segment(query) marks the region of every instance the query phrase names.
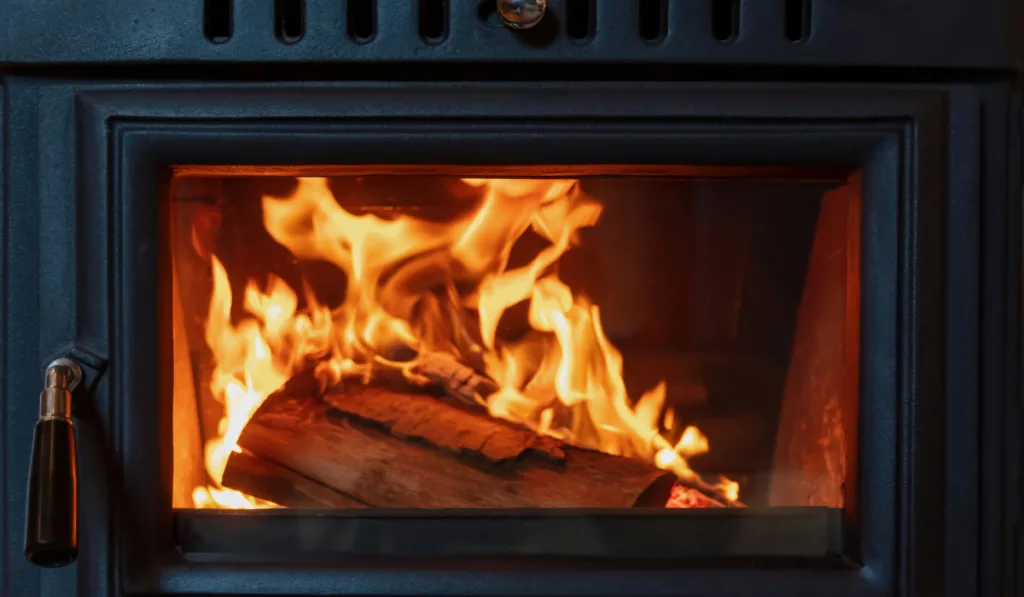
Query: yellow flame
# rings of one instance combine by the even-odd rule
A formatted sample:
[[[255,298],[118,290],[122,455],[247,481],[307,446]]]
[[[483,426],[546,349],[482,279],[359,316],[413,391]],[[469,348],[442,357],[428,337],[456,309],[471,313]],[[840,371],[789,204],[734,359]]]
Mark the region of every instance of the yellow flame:
[[[216,363],[210,389],[225,408],[218,435],[206,446],[206,467],[214,485],[193,490],[195,507],[250,508],[274,505],[221,486],[226,465],[248,420],[268,396],[308,363],[319,362],[316,370],[326,384],[351,376],[371,379],[376,368],[386,367],[412,376],[419,354],[444,349],[457,355],[476,350],[500,390],[483,399],[489,413],[585,448],[645,459],[692,482],[705,483],[690,468],[685,459],[709,450],[707,439],[693,426],[685,429],[674,444],[676,415],[667,409],[664,382],[631,401],[622,378],[622,356],[605,335],[597,306],[577,295],[553,273],[555,264],[578,240],[578,231],[598,223],[603,207],[583,194],[577,180],[515,179],[465,179],[463,183],[483,189],[480,204],[455,221],[434,222],[403,215],[388,219],[372,214],[357,215],[343,209],[323,178],[300,178],[296,189],[288,198],[263,197],[264,226],[271,236],[299,259],[329,261],[343,271],[346,294],[342,304],[332,309],[321,304],[307,289],[302,311],[295,291],[272,275],[263,291],[251,280],[244,294],[245,318],[232,322],[232,295],[228,275],[220,261],[213,256],[214,287],[206,325],[206,338]],[[528,301],[528,322],[536,334],[510,342],[498,337],[499,322],[510,307]],[[509,268],[512,246],[529,230],[548,242],[527,265]],[[475,313],[480,346],[467,346],[459,313]],[[734,501],[738,496],[738,484],[724,479],[715,486]],[[474,291],[456,293],[455,281]]]

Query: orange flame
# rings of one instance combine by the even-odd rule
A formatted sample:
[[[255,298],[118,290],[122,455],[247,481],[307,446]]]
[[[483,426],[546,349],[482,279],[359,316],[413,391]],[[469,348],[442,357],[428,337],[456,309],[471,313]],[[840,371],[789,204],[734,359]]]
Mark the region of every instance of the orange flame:
[[[247,317],[236,324],[231,322],[232,298],[226,270],[213,256],[214,286],[205,335],[216,363],[210,389],[226,408],[217,435],[206,447],[205,465],[214,485],[194,489],[195,507],[247,508],[275,506],[221,486],[225,466],[246,423],[263,401],[308,362],[318,361],[317,375],[327,385],[354,376],[368,381],[377,370],[397,371],[415,383],[418,355],[441,350],[460,356],[475,350],[500,389],[490,396],[477,396],[489,413],[585,448],[645,459],[689,482],[705,484],[689,467],[685,458],[708,451],[708,442],[695,427],[688,427],[673,445],[675,416],[664,408],[665,387],[662,383],[631,402],[622,377],[622,356],[603,333],[598,307],[570,290],[553,271],[553,266],[577,241],[578,230],[597,224],[603,207],[583,194],[577,180],[462,180],[484,191],[480,206],[463,217],[440,223],[403,215],[388,220],[372,214],[357,215],[343,209],[322,178],[302,178],[289,198],[263,197],[264,226],[272,237],[299,259],[328,261],[344,271],[347,291],[343,303],[333,309],[323,305],[306,289],[306,307],[300,312],[296,292],[275,276],[263,291],[250,281],[243,300]],[[499,322],[510,306],[529,301],[528,323],[538,336],[509,342],[498,337]],[[512,246],[530,229],[549,243],[527,265],[509,268]],[[449,316],[455,310],[475,313],[481,347],[455,339],[459,320]],[[724,479],[714,486],[734,501],[738,495],[738,484]],[[475,291],[458,294],[455,280]]]

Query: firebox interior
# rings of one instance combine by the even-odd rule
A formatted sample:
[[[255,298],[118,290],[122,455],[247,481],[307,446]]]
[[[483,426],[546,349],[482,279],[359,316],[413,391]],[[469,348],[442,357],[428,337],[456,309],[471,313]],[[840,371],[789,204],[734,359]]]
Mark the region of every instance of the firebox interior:
[[[584,508],[773,506],[850,506],[856,470],[860,255],[860,179],[793,170],[707,169],[616,172],[612,169],[517,168],[496,176],[442,169],[432,172],[383,167],[295,173],[250,167],[180,169],[171,187],[171,252],[173,260],[174,507],[178,508]]]

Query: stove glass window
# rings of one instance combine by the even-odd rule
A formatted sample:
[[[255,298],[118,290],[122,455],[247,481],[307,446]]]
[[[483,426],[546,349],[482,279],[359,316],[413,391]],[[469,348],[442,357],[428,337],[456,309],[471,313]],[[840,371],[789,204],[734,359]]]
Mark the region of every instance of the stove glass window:
[[[774,171],[687,170],[615,172],[613,167],[551,176],[552,168],[514,168],[480,177],[397,168],[337,168],[311,176],[245,169],[183,169],[171,186],[174,507],[180,509],[555,509],[844,507],[856,476],[860,194],[858,179]]]

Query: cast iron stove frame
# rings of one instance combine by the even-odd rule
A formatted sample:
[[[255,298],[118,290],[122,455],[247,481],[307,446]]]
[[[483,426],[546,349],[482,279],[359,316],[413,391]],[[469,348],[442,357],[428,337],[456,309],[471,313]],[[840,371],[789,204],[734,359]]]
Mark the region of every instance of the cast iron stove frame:
[[[81,82],[14,78],[4,88],[4,255],[5,343],[38,337],[36,348],[4,352],[6,372],[35,372],[48,354],[66,352],[69,343],[104,356],[110,365],[78,409],[82,485],[77,590],[82,594],[260,594],[659,595],[892,595],[975,594],[1002,581],[977,576],[1007,573],[1010,553],[1003,494],[1013,456],[998,452],[1013,429],[1009,398],[1015,378],[1020,207],[1011,189],[1019,189],[1018,139],[1005,133],[1012,95],[1005,85],[682,84],[666,83],[293,83]],[[856,539],[840,561],[717,564],[708,568],[682,563],[415,561],[390,560],[267,564],[183,555],[174,542],[171,503],[170,348],[152,340],[169,337],[168,244],[163,242],[171,166],[179,164],[305,165],[348,163],[428,164],[657,163],[844,166],[864,174],[860,455]],[[2,489],[7,498],[7,582],[33,587],[33,577],[13,578],[22,567],[10,553],[23,522],[17,513],[34,408],[7,400],[8,468]],[[7,397],[38,393],[36,376],[17,374],[6,379]],[[38,585],[54,593],[77,586],[66,576]]]

